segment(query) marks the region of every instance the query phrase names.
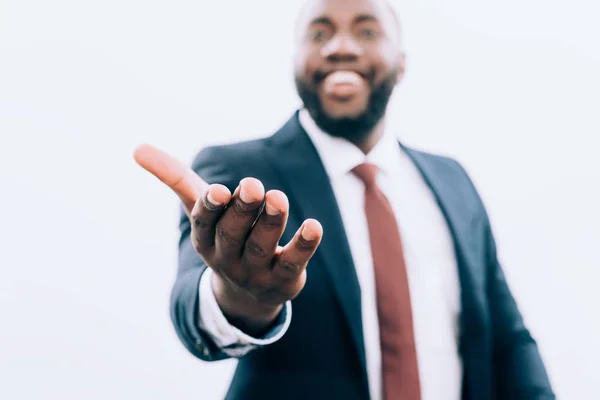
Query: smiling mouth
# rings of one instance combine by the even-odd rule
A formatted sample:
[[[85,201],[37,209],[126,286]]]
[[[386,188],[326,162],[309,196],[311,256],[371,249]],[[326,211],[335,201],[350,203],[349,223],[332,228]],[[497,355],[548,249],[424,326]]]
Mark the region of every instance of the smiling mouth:
[[[323,71],[319,71],[315,72],[313,79],[314,84],[320,84],[331,75],[335,74],[337,75],[340,73],[353,73],[357,75],[361,78],[368,82],[371,81],[373,73],[372,72],[368,74],[358,70],[352,69],[334,69],[336,70]]]
[[[337,71],[327,74],[322,83],[322,87],[325,94],[329,97],[336,100],[346,101],[357,95],[365,89],[367,85],[366,81],[359,73],[352,71]]]

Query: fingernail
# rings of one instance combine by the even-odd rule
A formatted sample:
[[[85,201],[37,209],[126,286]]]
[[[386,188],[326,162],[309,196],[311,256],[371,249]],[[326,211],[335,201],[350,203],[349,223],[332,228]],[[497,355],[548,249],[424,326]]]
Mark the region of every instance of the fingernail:
[[[250,196],[244,188],[244,185],[242,185],[240,189],[240,193],[239,195],[241,200],[245,203],[251,203],[254,201],[252,197],[253,196]]]
[[[267,202],[265,206],[266,212],[267,214],[271,216],[275,216],[279,214],[280,214],[280,210],[277,208],[273,206],[268,203]]]
[[[208,190],[207,199],[213,206],[219,206],[223,203],[217,201],[211,196],[211,192],[209,191]]]
[[[303,227],[301,234],[304,240],[311,241],[316,240],[318,236],[318,235],[309,229],[305,226],[306,227]]]

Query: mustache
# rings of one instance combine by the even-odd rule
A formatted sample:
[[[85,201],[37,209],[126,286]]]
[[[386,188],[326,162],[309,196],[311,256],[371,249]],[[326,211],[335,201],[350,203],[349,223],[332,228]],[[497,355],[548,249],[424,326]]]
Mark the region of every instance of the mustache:
[[[325,70],[323,69],[321,70],[317,70],[313,75],[312,79],[314,85],[320,84],[329,74],[338,71],[342,69],[329,69]],[[355,72],[368,82],[372,83],[375,77],[376,73],[374,69],[369,70],[367,71],[363,71],[355,69],[348,69],[346,70]]]

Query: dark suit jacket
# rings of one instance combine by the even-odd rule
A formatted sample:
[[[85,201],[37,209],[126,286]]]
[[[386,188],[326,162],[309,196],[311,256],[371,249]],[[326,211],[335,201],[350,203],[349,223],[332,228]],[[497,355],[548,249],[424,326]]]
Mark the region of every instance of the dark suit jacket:
[[[267,138],[230,145],[205,148],[194,160],[193,168],[207,182],[224,184],[233,192],[241,179],[250,176],[260,179],[267,190],[279,189],[288,195],[290,203],[289,221],[281,242],[288,242],[305,218],[316,218],[324,226],[324,236],[321,245],[309,264],[306,286],[292,304],[292,321],[288,331],[279,341],[241,357],[227,395],[228,399],[276,400],[283,399],[326,399],[363,400],[369,398],[365,353],[361,323],[361,293],[336,201],[326,173],[314,147],[299,123],[297,113],[275,134]],[[458,262],[461,288],[461,334],[459,347],[464,366],[463,399],[482,400],[555,399],[535,342],[526,328],[497,259],[495,243],[487,214],[478,193],[462,167],[454,160],[417,151],[403,146],[435,195],[452,233]],[[182,213],[178,271],[171,298],[171,316],[177,333],[188,350],[203,361],[214,361],[227,358],[197,326],[199,280],[206,266],[191,244],[189,220]]]

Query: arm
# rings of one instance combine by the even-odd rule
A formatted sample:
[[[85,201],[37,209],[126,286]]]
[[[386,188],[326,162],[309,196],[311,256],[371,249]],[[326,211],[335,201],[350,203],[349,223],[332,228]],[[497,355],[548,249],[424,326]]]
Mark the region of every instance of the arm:
[[[235,357],[240,357],[257,348],[269,345],[279,340],[286,332],[290,325],[292,313],[291,308],[291,301],[287,301],[280,314],[271,325],[266,334],[260,337],[255,337],[248,334],[232,324],[228,320],[221,309],[218,303],[212,288],[212,280],[214,273],[210,268],[206,268],[200,280],[199,295],[199,306],[198,325],[201,331],[207,335],[215,347],[226,356]]]
[[[496,386],[496,392],[501,399],[510,400],[514,399],[545,400],[555,399],[547,373],[535,341],[526,327],[520,312],[507,283],[506,278],[497,257],[496,245],[489,220],[486,216],[486,238],[488,270],[488,278],[487,293],[491,312],[493,335],[494,379]]]
[[[194,248],[192,240],[192,227],[186,211],[182,209],[180,215],[179,263],[177,277],[171,293],[171,318],[178,336],[186,348],[196,356],[205,361],[216,361],[231,357],[239,357],[260,346],[274,342],[284,334],[289,324],[284,322],[291,316],[291,307],[282,310],[272,327],[263,337],[259,338],[248,335],[230,323],[218,304],[212,285],[213,272]],[[227,167],[223,161],[226,157],[217,155],[216,148],[206,148],[198,155],[192,164],[192,169],[208,183],[219,183],[224,185],[233,193],[240,178],[234,169]]]
[[[282,336],[291,317],[289,302],[301,291],[306,280],[306,266],[319,244],[322,236],[322,227],[316,220],[305,220],[289,243],[282,247],[277,245],[286,226],[289,207],[287,197],[281,191],[273,190],[266,193],[261,182],[253,178],[245,178],[239,181],[226,161],[239,159],[218,148],[208,148],[201,152],[194,162],[194,170],[167,154],[151,146],[142,145],[135,152],[135,161],[174,191],[180,198],[183,206],[180,225],[179,264],[176,281],[172,289],[170,313],[176,331],[183,344],[193,355],[208,361],[243,355],[253,348],[268,344]],[[211,182],[220,182],[211,184],[204,181],[199,175]]]
[[[484,237],[487,273],[486,278],[486,293],[488,301],[492,327],[493,372],[494,392],[498,399],[511,400],[523,399],[530,400],[554,400],[555,396],[536,343],[525,325],[517,304],[511,292],[503,270],[498,260],[496,244],[490,220],[482,200],[476,188],[465,169],[455,159],[451,161],[464,178],[468,187],[462,188],[467,192],[471,192],[476,202],[474,206],[480,210],[484,220]]]
[[[189,210],[193,205],[193,200],[187,207],[183,206],[180,213],[180,221],[179,228],[180,232],[177,276],[171,292],[170,313],[175,330],[181,342],[195,356],[206,361],[216,361],[230,357],[220,350],[209,333],[201,329],[199,323],[200,308],[199,295],[199,290],[201,278],[208,268],[205,262],[196,251],[191,240],[192,229],[189,217]],[[193,164],[193,172],[202,173],[207,183],[219,182],[230,188],[235,180],[234,174],[220,163],[211,163],[210,157],[206,156],[207,150],[203,150],[196,158]]]
[[[291,321],[291,302],[288,301],[282,311],[264,336],[257,338],[247,334],[230,323],[219,306],[212,288],[212,270],[201,261],[190,267],[191,271],[198,270],[200,275],[198,284],[194,285],[193,273],[188,273],[177,279],[172,291],[171,300],[171,317],[178,336],[187,349],[197,357],[205,361],[216,361],[232,357],[240,357],[257,348],[268,345],[277,341],[285,334]]]

